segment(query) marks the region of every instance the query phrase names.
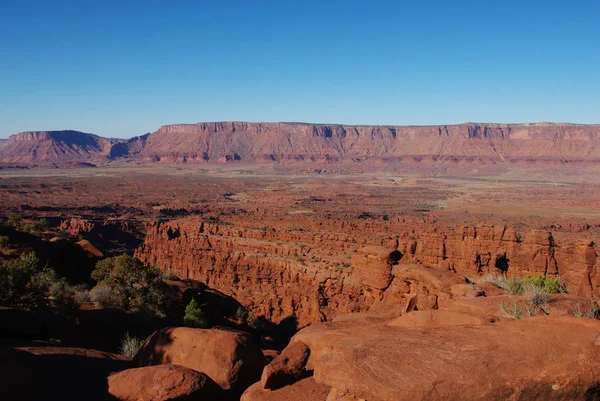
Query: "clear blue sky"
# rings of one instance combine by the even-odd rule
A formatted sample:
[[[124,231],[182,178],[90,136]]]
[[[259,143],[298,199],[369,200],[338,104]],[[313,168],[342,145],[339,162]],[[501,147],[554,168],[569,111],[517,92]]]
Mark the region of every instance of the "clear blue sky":
[[[468,121],[489,122],[560,121],[582,123],[600,123],[600,2],[595,0],[411,1],[260,1],[120,1],[0,0],[0,138],[22,130],[76,129],[105,136],[129,137],[153,131],[163,124],[224,120],[324,122],[354,124],[448,124]]]

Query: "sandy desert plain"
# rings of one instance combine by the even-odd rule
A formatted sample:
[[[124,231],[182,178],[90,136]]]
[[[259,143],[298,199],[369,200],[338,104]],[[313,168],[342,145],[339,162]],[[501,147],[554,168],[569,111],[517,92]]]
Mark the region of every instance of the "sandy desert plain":
[[[539,165],[535,166],[426,164],[348,173],[343,165],[295,165],[230,163],[218,165],[124,165],[90,168],[0,169],[0,214],[8,219],[2,224],[2,263],[10,263],[31,250],[63,278],[64,290],[46,289],[44,306],[32,309],[15,304],[0,311],[5,372],[0,381],[14,399],[149,399],[336,400],[597,399],[599,315],[596,298],[600,295],[598,244],[600,232],[600,166]],[[90,275],[98,261],[127,253],[146,266],[159,268],[166,287],[159,314],[80,294],[97,285]],[[133,353],[122,356],[124,333],[146,341]],[[191,324],[184,316],[192,298],[201,306],[201,323]]]

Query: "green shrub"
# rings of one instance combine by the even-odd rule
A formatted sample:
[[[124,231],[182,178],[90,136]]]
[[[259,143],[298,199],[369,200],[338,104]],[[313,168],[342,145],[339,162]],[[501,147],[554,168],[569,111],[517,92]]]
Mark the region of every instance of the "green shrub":
[[[34,233],[38,231],[36,226],[35,223],[31,222],[27,223],[25,223],[23,224],[21,229],[24,231],[31,233]]]
[[[0,236],[0,250],[6,248],[8,246],[9,242],[9,237],[7,236]]]
[[[15,307],[22,307],[27,308],[35,306],[41,306],[46,300],[44,296],[47,291],[51,299],[55,301],[63,301],[68,293],[72,293],[74,290],[67,282],[64,278],[60,278],[53,269],[46,267],[40,270],[39,268],[40,262],[34,252],[22,253],[19,258],[8,263],[0,266],[0,305]]]
[[[510,294],[515,295],[522,295],[528,291],[533,291],[547,293],[567,293],[567,288],[559,277],[555,278],[540,276],[527,276],[523,279],[515,278],[507,278],[503,276],[498,276],[488,275],[476,280],[479,282],[489,282],[505,290]]]
[[[54,300],[61,301],[65,298],[68,293],[71,293],[71,288],[68,284],[65,279],[60,279],[50,284],[48,288],[49,294]]]
[[[119,307],[131,311],[141,311],[160,314],[163,306],[166,287],[162,279],[162,274],[158,269],[151,267],[145,267],[140,260],[131,256],[124,254],[123,255],[107,258],[98,262],[95,269],[92,273],[92,278],[98,282],[98,286],[108,287]]]
[[[247,311],[244,307],[240,306],[236,309],[236,312],[234,318],[237,320],[235,321],[240,321],[244,323],[246,323],[248,318],[248,313]]]
[[[206,314],[198,304],[195,299],[192,299],[186,307],[185,311],[184,320],[185,324],[190,327],[201,328],[206,328],[210,327],[210,323]]]
[[[0,305],[14,307],[29,307],[40,303],[43,298],[42,293],[39,287],[36,283],[38,272],[39,260],[34,252],[20,254],[19,258],[3,265],[0,265]]]
[[[53,283],[59,282],[59,278],[54,270],[49,268],[44,268],[36,274],[33,278],[33,284],[39,288],[43,291],[49,290]]]
[[[36,233],[48,231],[50,227],[48,222],[45,218],[41,218],[41,219],[22,224],[21,227],[22,230],[31,233]]]
[[[47,219],[43,218],[41,218],[34,223],[38,231],[47,231],[50,229],[50,225]]]
[[[17,213],[10,213],[8,216],[7,220],[7,224],[12,227],[16,229],[21,229],[23,226],[23,220],[22,216]]]
[[[560,277],[553,278],[545,276],[528,276],[523,279],[523,285],[525,289],[531,289],[547,293],[567,293],[567,290]]]

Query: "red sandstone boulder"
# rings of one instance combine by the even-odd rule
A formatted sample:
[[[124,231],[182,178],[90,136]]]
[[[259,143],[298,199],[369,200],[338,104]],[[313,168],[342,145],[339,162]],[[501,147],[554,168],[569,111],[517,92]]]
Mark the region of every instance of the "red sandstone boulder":
[[[248,388],[241,397],[241,401],[326,401],[330,390],[329,386],[316,382],[312,377],[308,377],[292,384],[273,391],[269,390],[263,388],[262,383],[256,383]]]
[[[265,389],[275,390],[295,382],[306,375],[306,370],[305,368],[310,352],[309,348],[303,342],[296,342],[288,347],[268,365],[264,369],[262,374],[261,381]]]
[[[109,394],[119,401],[160,401],[217,400],[221,397],[222,389],[205,374],[190,369],[179,365],[171,364],[161,365],[130,369],[109,376],[108,381]]]
[[[183,327],[159,329],[146,341],[134,359],[138,366],[146,366],[173,363],[178,364],[207,375],[225,390],[229,390],[235,393],[241,392],[251,384],[259,380],[265,364],[265,360],[261,350],[253,341],[248,334],[238,331],[219,329],[196,329]]]

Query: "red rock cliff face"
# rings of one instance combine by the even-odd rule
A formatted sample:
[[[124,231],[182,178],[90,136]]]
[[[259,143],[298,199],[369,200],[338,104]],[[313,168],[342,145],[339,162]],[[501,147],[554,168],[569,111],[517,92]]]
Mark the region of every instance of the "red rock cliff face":
[[[411,254],[423,263],[436,268],[452,270],[467,276],[481,274],[505,272],[514,276],[537,275],[559,276],[569,284],[570,291],[579,295],[598,294],[600,282],[597,272],[600,264],[594,241],[590,240],[581,240],[571,243],[567,241],[558,243],[550,232],[546,231],[533,230],[522,236],[512,228],[481,225],[477,227],[463,227],[454,231],[448,230],[444,232],[433,230],[415,234],[406,232],[402,235],[400,249],[407,254]]]
[[[300,162],[305,161],[318,161],[333,162],[384,158],[385,161],[419,161],[423,157],[432,157],[436,160],[454,162],[464,160],[490,163],[512,161],[578,161],[595,162],[600,161],[600,126],[592,125],[550,124],[466,124],[447,126],[364,126],[323,125],[292,123],[265,123],[220,122],[212,123],[186,124],[163,126],[155,133],[131,140],[128,145],[132,149],[129,153],[130,157],[150,162],[181,163],[239,161],[259,162],[264,161]]]
[[[136,252],[136,256],[149,265],[155,265],[165,271],[172,271],[180,277],[198,280],[235,298],[258,316],[262,315],[275,322],[295,314],[300,325],[325,320],[340,311],[357,311],[368,306],[368,295],[363,293],[359,280],[352,275],[350,267],[337,266],[327,262],[311,260],[311,245],[298,241],[298,237],[281,235],[277,238],[276,233],[252,229],[238,228],[212,223],[184,220],[179,222],[154,224],[149,227],[145,242]]]
[[[440,274],[451,274],[443,280],[456,284],[464,276],[476,279],[479,275],[504,273],[510,276],[540,275],[559,276],[566,282],[571,293],[585,296],[600,293],[599,260],[593,240],[558,243],[550,232],[534,231],[522,236],[512,228],[490,226],[466,227],[455,230],[438,229],[397,227],[398,240],[359,245],[351,232],[343,233],[353,228],[347,226],[337,235],[329,235],[291,232],[274,228],[264,229],[239,228],[231,225],[194,219],[183,219],[164,223],[155,223],[150,226],[144,243],[136,252],[136,256],[148,264],[176,273],[179,277],[195,279],[234,297],[257,315],[263,315],[276,322],[295,314],[301,325],[329,319],[341,313],[367,310],[387,298],[407,299],[403,296],[421,286],[419,277],[406,276],[406,269],[394,268],[397,263],[428,267]],[[439,301],[437,290],[421,290],[421,307],[435,308]],[[367,227],[358,227],[357,236]]]

